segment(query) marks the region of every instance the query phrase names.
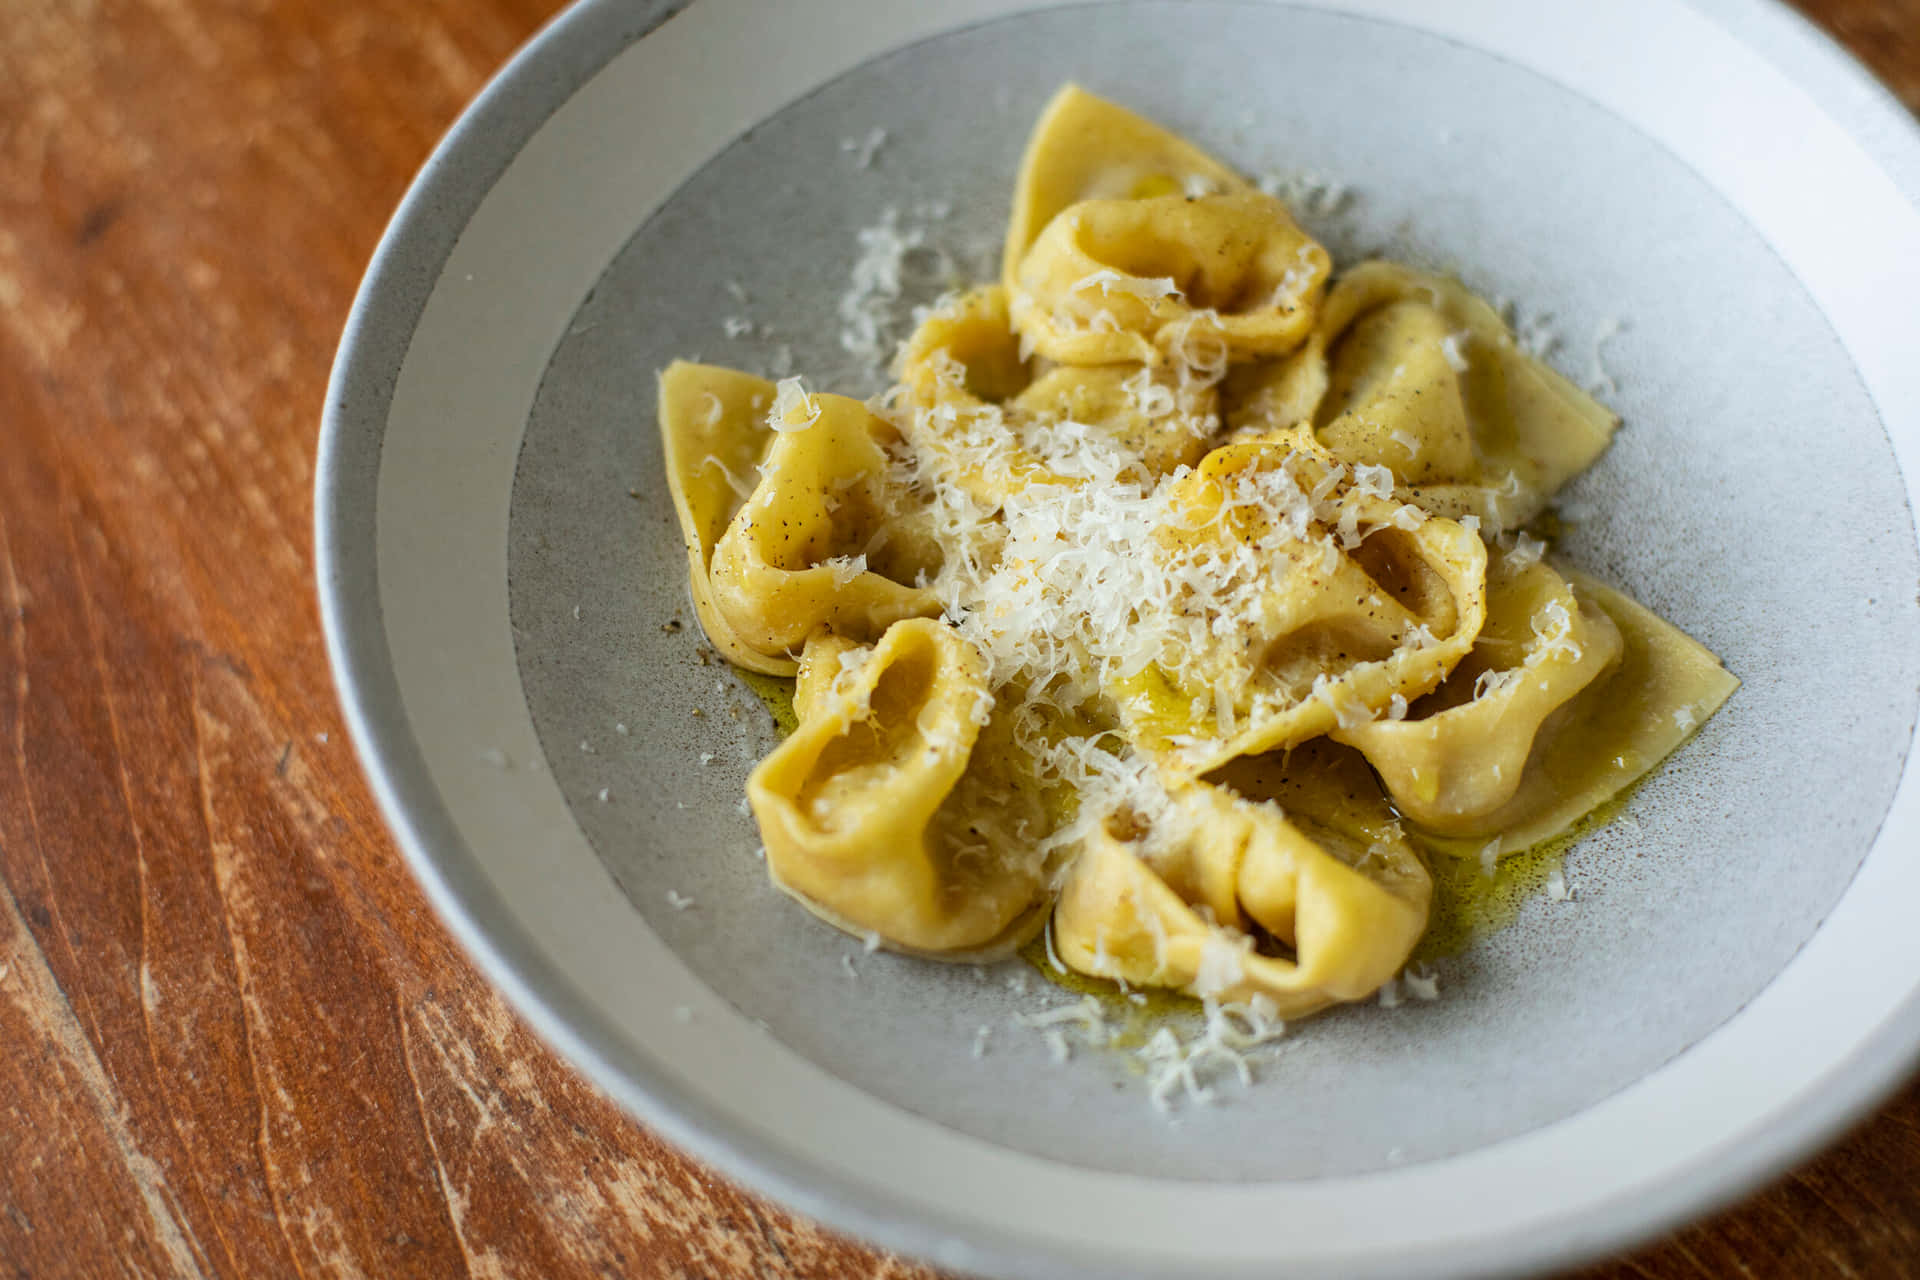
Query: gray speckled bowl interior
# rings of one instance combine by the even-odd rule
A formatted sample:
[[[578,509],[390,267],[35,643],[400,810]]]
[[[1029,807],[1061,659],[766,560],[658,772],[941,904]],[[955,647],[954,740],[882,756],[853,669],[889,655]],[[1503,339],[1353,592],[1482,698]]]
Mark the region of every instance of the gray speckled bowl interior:
[[[1469,1152],[1564,1118],[1642,1078],[1727,1020],[1778,974],[1840,896],[1876,835],[1911,742],[1920,676],[1914,527],[1888,440],[1847,354],[1807,292],[1742,217],[1674,156],[1609,113],[1527,70],[1429,34],[1364,18],[1269,6],[1142,3],[1107,8],[1091,25],[1076,9],[1011,17],[919,43],[865,64],[762,121],[700,169],[608,264],[549,363],[526,431],[512,496],[509,587],[520,674],[552,770],[588,839],[648,924],[714,990],[805,1058],[882,1099],[984,1140],[1095,1169],[1215,1180],[1308,1179]],[[776,740],[768,714],[725,665],[703,659],[653,417],[654,373],[677,355],[777,373],[785,350],[814,387],[865,394],[873,383],[839,345],[837,305],[858,250],[854,233],[888,211],[975,271],[996,251],[1020,148],[1041,104],[1068,77],[1166,123],[1251,173],[1321,174],[1352,189],[1341,210],[1306,218],[1345,263],[1377,250],[1440,267],[1553,323],[1562,371],[1590,382],[1602,331],[1611,402],[1627,422],[1609,454],[1568,492],[1565,557],[1624,587],[1718,652],[1745,684],[1724,711],[1635,796],[1624,819],[1580,844],[1567,863],[1575,901],[1529,903],[1513,927],[1442,964],[1440,1001],[1342,1010],[1299,1026],[1249,1090],[1227,1089],[1219,1106],[1157,1115],[1125,1054],[1080,1052],[1062,1067],[1008,1017],[1064,1000],[1017,962],[987,970],[864,953],[769,886],[740,800],[745,772]],[[870,168],[842,144],[884,125]],[[969,1053],[980,1026],[995,1028],[984,1058]],[[728,317],[751,320],[749,336],[727,337]],[[1199,15],[1216,38],[1186,39]],[[1820,517],[1848,512],[1843,535]]]

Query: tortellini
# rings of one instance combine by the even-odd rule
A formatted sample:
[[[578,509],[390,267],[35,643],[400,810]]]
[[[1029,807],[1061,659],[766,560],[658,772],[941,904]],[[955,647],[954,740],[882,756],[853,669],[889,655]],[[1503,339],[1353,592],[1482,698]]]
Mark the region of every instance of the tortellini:
[[[743,501],[752,493],[756,470],[771,434],[764,420],[775,394],[775,385],[768,380],[722,368],[676,360],[660,377],[658,408],[666,471],[689,556],[692,600],[705,633],[722,656],[745,669],[780,676],[793,676],[797,663],[790,657],[762,653],[737,636],[713,599],[709,569],[714,548]]]
[[[1019,337],[1012,331],[1005,288],[986,285],[932,310],[903,346],[899,368],[903,398],[920,411],[909,416],[906,428],[915,447],[937,453],[956,480],[982,501],[995,502],[1033,482],[1077,484],[1077,476],[1042,462],[1026,439],[1027,433],[1052,431],[1061,423],[1078,424],[1125,453],[1147,476],[1158,477],[1199,462],[1220,430],[1217,389],[1210,384],[1195,384],[1143,363],[1041,365],[1021,355]]]
[[[1039,355],[1080,364],[1175,359],[1200,366],[1286,353],[1298,346],[1312,329],[1331,263],[1326,251],[1296,226],[1282,203],[1257,191],[1238,194],[1085,201],[1058,213],[1015,268],[1015,323]]]
[[[1121,715],[1135,741],[1177,774],[1191,776],[1238,756],[1291,746],[1401,707],[1437,686],[1471,649],[1484,619],[1486,551],[1477,535],[1360,487],[1339,484],[1346,467],[1331,463],[1303,429],[1268,440],[1222,445],[1173,486],[1175,518],[1161,529],[1162,552],[1172,564],[1203,567],[1174,584],[1173,598],[1158,605],[1185,620],[1175,651],[1112,686]],[[1213,623],[1224,615],[1236,623],[1223,634]]]
[[[1591,465],[1606,447],[1619,420],[1579,388],[1523,350],[1495,310],[1453,281],[1377,260],[1354,267],[1333,287],[1307,344],[1282,362],[1242,367],[1228,382],[1230,425],[1253,432],[1310,421],[1320,441],[1345,462],[1386,466],[1408,497],[1436,515],[1477,516],[1492,533],[1524,524],[1571,478]]]
[[[1266,997],[1282,1018],[1302,1017],[1336,1001],[1365,998],[1398,972],[1426,925],[1433,884],[1424,864],[1374,795],[1373,822],[1332,809],[1325,826],[1308,814],[1245,798],[1222,784],[1190,783],[1172,796],[1168,812],[1143,833],[1131,836],[1111,823],[1094,831],[1068,878],[1053,917],[1052,940],[1061,960],[1077,970],[1138,985],[1171,987],[1196,997],[1230,1003]],[[1252,789],[1275,786],[1264,775],[1320,766],[1310,747],[1297,761],[1249,761],[1240,767]]]
[[[1437,850],[1458,855],[1476,852],[1496,838],[1498,852],[1520,851],[1556,836],[1642,778],[1683,743],[1732,695],[1739,683],[1706,648],[1624,594],[1572,569],[1562,571],[1581,612],[1563,631],[1564,616],[1551,600],[1525,621],[1528,636],[1546,636],[1543,648],[1570,660],[1570,644],[1584,647],[1576,666],[1594,665],[1584,648],[1616,654],[1589,683],[1562,677],[1557,703],[1536,732],[1517,783],[1496,807],[1432,824],[1433,835],[1461,838],[1429,841]],[[1394,789],[1395,803],[1406,805],[1399,786],[1406,770],[1391,763],[1394,743],[1365,742],[1350,734]],[[1523,665],[1522,679],[1534,678]]]
[[[1279,201],[1160,126],[1068,85],[1045,111],[1022,161],[999,280],[950,295],[919,314],[885,393],[866,403],[711,367],[677,362],[661,376],[660,425],[699,618],[717,650],[741,667],[794,678],[798,727],[750,774],[747,789],[775,883],[842,930],[922,957],[980,959],[1019,944],[1045,924],[1058,959],[1082,973],[1296,1017],[1372,994],[1402,969],[1427,926],[1435,887],[1429,860],[1516,851],[1558,835],[1656,766],[1728,698],[1738,683],[1708,651],[1627,597],[1543,556],[1545,544],[1517,530],[1606,449],[1617,419],[1520,345],[1494,310],[1453,281],[1382,261],[1332,274],[1331,259]]]
[[[1176,134],[1070,83],[1061,89],[1042,112],[1027,147],[1018,176],[1003,257],[1003,283],[1012,289],[1016,266],[1047,225],[1062,211],[1083,201],[1245,191],[1252,189],[1238,175]]]
[[[1360,749],[1379,772],[1400,811],[1424,829],[1446,835],[1479,834],[1489,829],[1489,819],[1510,801],[1522,783],[1534,744],[1548,718],[1615,666],[1623,649],[1619,631],[1607,614],[1591,602],[1578,599],[1567,582],[1542,562],[1496,575],[1489,589],[1488,617],[1466,659],[1454,666],[1444,685],[1402,719],[1336,727],[1329,736]]]
[[[776,400],[768,417],[773,436],[760,467],[760,481],[715,543],[707,569],[707,590],[733,638],[759,654],[778,658],[796,651],[822,626],[865,638],[875,637],[895,620],[938,613],[937,601],[919,582],[939,567],[939,549],[910,508],[908,495],[887,480],[888,460],[883,445],[895,431],[858,401],[838,396],[796,394]]]
[[[981,832],[982,806],[964,804],[963,780],[993,705],[980,655],[942,623],[918,618],[896,624],[869,650],[822,632],[806,647],[796,704],[800,727],[752,772],[747,796],[763,833],[769,870],[777,883],[836,925],[921,952],[979,954],[1014,933],[1044,891],[1043,868],[1031,854],[1003,838],[1011,832]]]

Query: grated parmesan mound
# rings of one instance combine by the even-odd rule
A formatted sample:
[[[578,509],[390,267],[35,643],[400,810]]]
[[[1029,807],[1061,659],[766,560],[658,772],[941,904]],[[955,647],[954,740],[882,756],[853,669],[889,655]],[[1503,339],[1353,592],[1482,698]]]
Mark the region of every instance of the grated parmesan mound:
[[[917,370],[933,377],[934,394],[901,380],[868,404],[898,430],[885,486],[921,504],[915,517],[941,549],[939,571],[915,583],[934,593],[948,622],[986,658],[989,686],[1010,723],[1012,744],[1038,787],[1076,797],[1050,832],[1033,833],[1034,856],[1056,868],[1099,824],[1120,813],[1151,825],[1168,809],[1155,769],[1115,735],[1109,689],[1153,666],[1195,675],[1208,690],[1192,710],[1224,738],[1246,722],[1319,698],[1343,728],[1407,713],[1404,695],[1378,710],[1326,672],[1296,685],[1266,677],[1249,684],[1244,636],[1270,630],[1275,577],[1287,564],[1324,575],[1379,528],[1417,529],[1429,516],[1413,504],[1396,502],[1393,472],[1384,466],[1347,463],[1280,449],[1220,479],[1218,517],[1234,536],[1187,538],[1194,491],[1185,465],[1157,477],[1113,434],[1069,417],[1047,418],[976,398],[967,391],[967,370],[945,350],[921,356]],[[1165,335],[1166,369],[1158,375],[1144,368],[1123,383],[1129,408],[1150,423],[1176,417],[1197,434],[1219,431],[1218,416],[1191,411],[1224,378],[1230,361],[1216,315],[1195,312]],[[982,484],[981,477],[1005,477],[1010,457],[1031,460],[1030,482]],[[791,419],[803,420],[802,388],[792,379],[779,385]],[[1412,649],[1439,643],[1427,627],[1415,623],[1399,641]],[[1362,524],[1361,503],[1391,508],[1391,520]],[[951,297],[920,313],[921,320],[965,302]],[[1080,283],[1096,291],[1114,283],[1097,272]],[[1199,740],[1175,734],[1175,750]]]

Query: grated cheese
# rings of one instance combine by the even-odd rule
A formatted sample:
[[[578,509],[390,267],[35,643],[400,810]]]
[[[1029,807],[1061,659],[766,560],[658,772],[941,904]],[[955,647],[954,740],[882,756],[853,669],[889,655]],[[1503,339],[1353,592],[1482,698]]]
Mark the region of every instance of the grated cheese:
[[[1518,669],[1489,669],[1484,671],[1476,678],[1472,692],[1472,698],[1476,701],[1505,689],[1523,678],[1523,672]]]
[[[1490,879],[1495,876],[1501,849],[1501,838],[1496,836],[1480,849],[1479,860],[1483,877]]]
[[[1171,1027],[1162,1026],[1136,1054],[1147,1070],[1149,1099],[1160,1112],[1170,1112],[1177,1097],[1199,1105],[1212,1105],[1217,1096],[1208,1079],[1210,1067],[1228,1070],[1245,1086],[1252,1085],[1254,1077],[1249,1052],[1280,1040],[1286,1026],[1277,1016],[1277,1006],[1267,997],[1258,994],[1245,1004],[1203,1001],[1203,1031],[1185,1042]]]
[[[1562,654],[1577,662],[1582,656],[1583,650],[1572,637],[1572,618],[1564,604],[1558,600],[1549,600],[1537,613],[1532,620],[1533,639],[1528,643],[1528,653],[1543,660]]]
[[[841,151],[852,155],[857,167],[864,170],[871,168],[877,155],[888,139],[888,131],[881,127],[875,127],[862,137],[843,139],[840,144]]]
[[[1184,296],[1172,277],[1140,277],[1124,275],[1110,267],[1094,271],[1076,282],[1071,291],[1077,293],[1097,289],[1102,296],[1110,296],[1116,292],[1149,301],[1167,297],[1178,298]]]
[[[835,587],[844,587],[868,571],[867,557],[864,553],[853,557],[841,556],[832,557],[822,562],[822,567],[829,568]]]
[[[812,427],[820,418],[822,409],[814,398],[805,388],[802,378],[795,376],[780,380],[776,385],[776,394],[768,418],[768,426],[778,432],[795,432]],[[792,420],[796,414],[801,415],[799,421]]]
[[[1098,1047],[1110,1043],[1111,1033],[1106,1023],[1100,999],[1090,995],[1075,1003],[1058,1007],[1035,1014],[1013,1014],[1012,1019],[1015,1025],[1032,1029],[1051,1030],[1057,1035],[1060,1027],[1070,1025],[1080,1032],[1088,1044]]]
[[[1513,544],[1505,553],[1504,559],[1506,567],[1511,571],[1519,571],[1539,563],[1544,555],[1545,543],[1523,531],[1513,534]]]
[[[1438,999],[1440,994],[1438,974],[1426,966],[1415,964],[1407,967],[1400,976],[1409,996],[1421,1001],[1433,1001]]]
[[[924,227],[902,227],[898,207],[887,207],[878,222],[855,233],[858,252],[850,273],[849,285],[837,304],[840,346],[859,361],[868,377],[879,379],[900,338],[900,325],[913,314],[915,300],[952,287],[959,277],[955,256],[948,249],[930,244]]]

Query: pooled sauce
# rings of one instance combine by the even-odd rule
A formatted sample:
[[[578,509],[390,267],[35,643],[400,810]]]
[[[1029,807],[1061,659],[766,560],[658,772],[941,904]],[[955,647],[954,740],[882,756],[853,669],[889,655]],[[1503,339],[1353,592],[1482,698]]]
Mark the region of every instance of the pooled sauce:
[[[1094,997],[1101,1003],[1103,1016],[1112,1033],[1107,1047],[1130,1050],[1144,1045],[1156,1029],[1171,1017],[1193,1015],[1200,1010],[1200,1001],[1167,988],[1136,988],[1127,993],[1113,980],[1085,975],[1063,967],[1054,954],[1050,939],[1051,920],[1046,926],[1018,950],[1018,956],[1051,984],[1077,995]]]
[[[778,677],[736,668],[734,673],[755,695],[770,714],[780,737],[785,738],[798,727],[798,719],[794,704],[795,681],[791,678]]]
[[[1416,835],[1435,882],[1428,929],[1410,957],[1416,963],[1456,956],[1475,943],[1512,925],[1527,901],[1543,893],[1554,871],[1563,867],[1567,853],[1584,838],[1618,818],[1638,787],[1635,783],[1603,803],[1561,833],[1526,849],[1501,856],[1492,876],[1487,875],[1476,858],[1455,856],[1434,850]]]

